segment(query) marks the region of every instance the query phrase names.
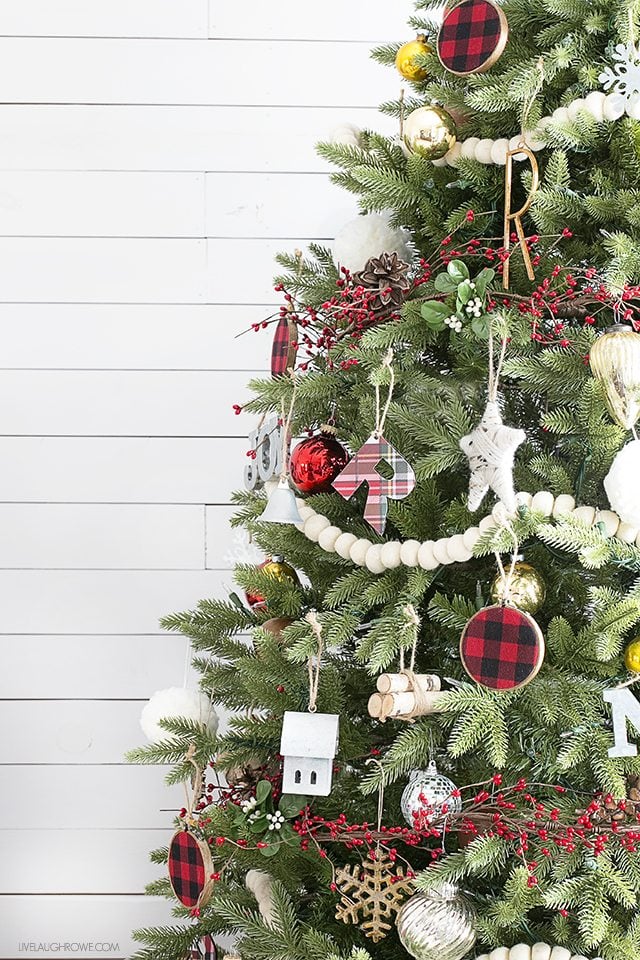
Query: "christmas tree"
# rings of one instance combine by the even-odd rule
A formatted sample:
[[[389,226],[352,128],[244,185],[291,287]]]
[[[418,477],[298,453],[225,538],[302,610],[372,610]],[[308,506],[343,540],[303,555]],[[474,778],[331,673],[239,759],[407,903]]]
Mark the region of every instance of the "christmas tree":
[[[639,442],[633,433],[640,401],[640,65],[638,0],[468,0],[442,14],[435,0],[422,0],[411,26],[419,38],[373,51],[377,60],[401,70],[404,95],[381,108],[398,119],[399,136],[342,128],[319,152],[335,165],[334,182],[357,195],[363,215],[343,229],[332,251],[318,246],[280,257],[282,310],[266,324],[274,334],[273,378],[254,381],[246,412],[258,418],[234,520],[264,552],[265,564],[237,566],[239,593],[166,618],[164,626],[192,640],[202,693],[178,692],[150,702],[145,723],[154,743],[133,753],[135,761],[176,764],[171,779],[187,783],[189,799],[170,845],[169,875],[149,889],[177,899],[175,926],[139,931],[140,958],[175,960],[213,950],[210,938],[232,933],[242,960],[382,960],[412,955],[422,960],[497,959],[640,958],[639,758],[625,721],[640,729],[640,709],[631,683],[640,676],[640,510],[637,492]],[[216,736],[215,705],[233,713],[226,733]]]

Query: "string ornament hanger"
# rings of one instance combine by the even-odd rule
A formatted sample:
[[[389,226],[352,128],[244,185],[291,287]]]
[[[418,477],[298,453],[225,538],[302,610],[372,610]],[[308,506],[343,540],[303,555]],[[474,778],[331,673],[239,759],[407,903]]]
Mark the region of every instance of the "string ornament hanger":
[[[407,623],[407,632],[412,634],[411,648],[402,647],[400,651],[398,673],[384,673],[378,676],[376,685],[377,689],[370,697],[368,703],[368,714],[382,723],[391,718],[413,723],[416,718],[439,712],[442,708],[442,701],[445,695],[441,690],[440,676],[430,674],[420,674],[415,672],[415,663],[420,624],[420,619],[414,607],[409,604],[402,609]],[[405,655],[410,648],[409,665],[405,666]]]
[[[393,928],[395,919],[404,901],[414,890],[413,879],[414,873],[408,861],[399,864],[397,855],[393,860],[378,838],[375,848],[369,851],[369,856],[363,863],[346,865],[334,871],[334,883],[341,896],[336,908],[336,919],[358,926],[367,938],[376,943],[385,938]],[[384,805],[385,771],[380,761],[371,757],[366,764],[376,763],[380,772],[378,793],[377,834],[381,834]]]

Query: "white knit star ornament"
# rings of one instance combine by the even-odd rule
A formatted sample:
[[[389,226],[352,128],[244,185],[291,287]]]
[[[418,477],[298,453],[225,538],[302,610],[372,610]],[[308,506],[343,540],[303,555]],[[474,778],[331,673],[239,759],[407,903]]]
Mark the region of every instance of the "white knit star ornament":
[[[514,456],[517,449],[526,438],[525,431],[504,426],[497,402],[490,400],[478,425],[471,433],[460,440],[460,447],[469,460],[471,472],[468,501],[468,508],[472,512],[478,509],[489,489],[493,491],[509,513],[515,513],[516,505],[513,477]]]

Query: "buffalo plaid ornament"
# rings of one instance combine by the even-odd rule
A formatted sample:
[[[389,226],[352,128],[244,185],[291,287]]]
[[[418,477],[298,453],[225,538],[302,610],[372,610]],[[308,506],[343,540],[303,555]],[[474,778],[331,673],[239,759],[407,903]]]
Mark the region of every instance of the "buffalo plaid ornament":
[[[400,500],[406,497],[413,491],[416,482],[415,473],[410,465],[384,437],[373,434],[365,443],[341,472],[333,481],[333,486],[346,500],[354,495],[363,483],[368,483],[368,493],[363,517],[380,534],[384,531],[388,509],[388,499]],[[383,461],[393,469],[393,476],[386,480],[377,469]]]
[[[174,894],[183,906],[193,908],[204,906],[210,897],[212,889],[211,875],[213,871],[213,863],[208,845],[196,837],[187,829],[176,831],[172,838],[169,848],[168,862],[169,878]]]
[[[545,650],[544,637],[536,621],[528,614],[508,605],[496,605],[483,608],[466,623],[460,642],[460,654],[463,666],[471,678],[481,685],[494,690],[511,690],[524,686],[536,676],[543,662]]]
[[[298,346],[297,338],[298,334],[296,323],[288,316],[283,316],[277,324],[272,345],[271,368],[272,377],[277,378],[293,371],[295,366]]]
[[[218,960],[218,955],[217,946],[211,935],[207,934],[195,942],[185,960]]]
[[[442,65],[450,72],[459,76],[485,72],[495,64],[504,51],[508,37],[508,24],[505,14],[499,6],[491,0],[464,0],[445,13],[437,41],[437,52]]]

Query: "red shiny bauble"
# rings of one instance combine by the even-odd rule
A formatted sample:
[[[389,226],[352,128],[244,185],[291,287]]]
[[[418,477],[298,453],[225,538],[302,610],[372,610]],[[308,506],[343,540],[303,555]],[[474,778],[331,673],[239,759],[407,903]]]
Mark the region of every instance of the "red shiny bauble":
[[[299,584],[299,579],[295,570],[292,566],[284,561],[282,557],[271,557],[259,564],[257,569],[261,569],[275,579],[281,582],[288,580],[294,584]],[[247,603],[252,610],[266,610],[266,601],[265,597],[259,594],[245,591],[245,596]]]
[[[320,433],[301,442],[292,452],[289,465],[291,479],[301,493],[310,494],[329,492],[333,481],[349,462],[349,454],[332,433],[321,431]]]

